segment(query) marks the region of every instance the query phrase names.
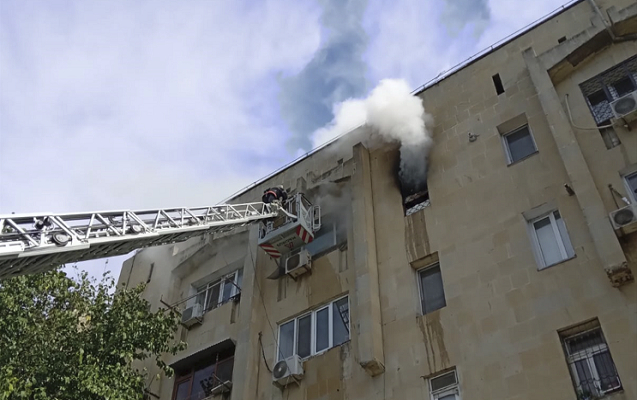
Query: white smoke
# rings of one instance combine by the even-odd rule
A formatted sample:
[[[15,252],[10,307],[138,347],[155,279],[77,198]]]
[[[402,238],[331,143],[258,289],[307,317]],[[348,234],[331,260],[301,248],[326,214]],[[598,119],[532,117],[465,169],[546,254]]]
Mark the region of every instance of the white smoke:
[[[410,88],[405,80],[387,79],[381,81],[366,99],[353,99],[337,105],[334,110],[335,117],[331,124],[316,131],[313,136],[313,142],[315,147],[343,134],[364,124],[372,128],[371,131],[379,135],[386,142],[400,142],[400,178],[404,188],[411,192],[423,190],[426,184],[427,158],[430,149],[433,143],[431,135],[426,126],[431,122],[431,117],[425,111],[420,98],[411,94]]]

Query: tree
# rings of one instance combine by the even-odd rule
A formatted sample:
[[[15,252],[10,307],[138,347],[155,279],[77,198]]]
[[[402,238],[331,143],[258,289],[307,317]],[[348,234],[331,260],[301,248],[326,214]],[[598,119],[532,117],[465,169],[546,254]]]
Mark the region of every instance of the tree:
[[[114,291],[114,280],[105,274],[100,282],[89,279],[85,272],[75,281],[59,269],[50,272],[12,278],[0,282],[0,400],[29,399],[83,400],[102,399],[139,399],[143,397],[144,382],[147,372],[133,367],[133,361],[154,358],[157,364],[169,377],[173,370],[162,361],[162,354],[173,354],[185,348],[185,343],[172,341],[179,322],[179,314],[172,310],[150,311],[150,304],[140,297],[144,287]]]

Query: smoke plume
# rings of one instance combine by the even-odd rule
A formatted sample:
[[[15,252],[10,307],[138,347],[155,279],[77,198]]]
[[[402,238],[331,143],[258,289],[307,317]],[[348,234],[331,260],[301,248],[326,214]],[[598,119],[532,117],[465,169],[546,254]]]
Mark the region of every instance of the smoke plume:
[[[427,128],[432,119],[425,111],[420,98],[411,94],[410,86],[403,80],[388,79],[381,81],[366,99],[349,100],[335,107],[334,112],[335,118],[330,125],[315,132],[314,137],[314,145],[321,144],[327,141],[361,125],[365,124],[369,127],[370,135],[378,136],[385,142],[396,142],[400,144],[400,167],[399,176],[404,190],[413,193],[424,190],[426,186],[427,161],[428,153],[433,143],[430,133]]]

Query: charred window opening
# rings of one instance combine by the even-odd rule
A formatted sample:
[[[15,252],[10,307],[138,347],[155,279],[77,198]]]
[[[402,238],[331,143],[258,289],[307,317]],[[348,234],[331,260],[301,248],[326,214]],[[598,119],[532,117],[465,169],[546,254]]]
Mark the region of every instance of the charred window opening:
[[[406,189],[403,187],[401,187],[402,191],[403,203],[406,217],[427,207],[430,203],[429,193],[428,188],[425,182],[424,187],[420,188],[410,188]]]

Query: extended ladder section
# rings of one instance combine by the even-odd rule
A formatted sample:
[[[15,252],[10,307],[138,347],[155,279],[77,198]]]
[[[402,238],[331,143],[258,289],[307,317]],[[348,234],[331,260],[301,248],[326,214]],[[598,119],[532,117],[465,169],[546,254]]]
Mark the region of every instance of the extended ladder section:
[[[0,279],[12,276],[49,270],[63,264],[126,254],[139,248],[180,242],[201,235],[227,231],[260,220],[277,217],[279,213],[278,205],[257,202],[242,204],[227,204],[208,207],[161,209],[138,211],[113,211],[65,214],[46,214],[0,215]]]

